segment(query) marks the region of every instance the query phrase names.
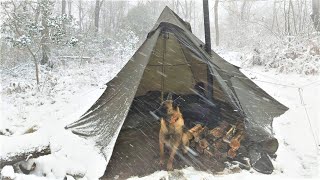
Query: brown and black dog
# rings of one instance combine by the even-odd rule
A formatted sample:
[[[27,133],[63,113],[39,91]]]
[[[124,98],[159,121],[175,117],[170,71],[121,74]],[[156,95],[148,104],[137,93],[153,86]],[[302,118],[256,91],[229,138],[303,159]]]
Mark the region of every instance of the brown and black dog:
[[[164,149],[166,145],[171,151],[170,156],[167,165],[167,170],[173,170],[173,163],[174,157],[179,147],[182,142],[183,148],[183,153],[187,153],[188,149],[187,145],[189,144],[190,135],[185,132],[184,125],[184,120],[177,103],[176,100],[172,101],[172,96],[170,93],[168,97],[154,113],[160,118],[160,125],[161,125],[159,134],[160,156],[160,160],[159,164],[162,165],[164,164]]]

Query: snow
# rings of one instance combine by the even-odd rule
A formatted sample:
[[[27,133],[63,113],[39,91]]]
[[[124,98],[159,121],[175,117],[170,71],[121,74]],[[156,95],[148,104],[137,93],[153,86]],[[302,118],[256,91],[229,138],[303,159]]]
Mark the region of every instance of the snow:
[[[279,168],[277,170],[289,176],[298,177],[309,177],[319,176],[319,125],[317,120],[319,119],[318,109],[319,105],[320,80],[319,76],[306,77],[292,74],[288,75],[283,74],[273,75],[268,72],[269,78],[263,78],[263,74],[255,74],[256,78],[255,82],[262,88],[279,101],[290,108],[284,115],[274,119],[273,127],[277,139],[279,140],[280,146],[277,152],[278,157],[275,162]],[[269,81],[275,83],[286,84],[292,86],[286,87],[258,81],[261,80]],[[301,97],[300,99],[299,88],[302,89]],[[304,107],[306,108],[310,121],[310,123],[306,113]],[[250,74],[252,72],[246,71],[246,74]],[[301,102],[304,98],[304,104]]]
[[[1,179],[14,179],[15,177],[14,170],[12,166],[4,166],[2,170],[1,171]]]
[[[1,115],[0,132],[10,136],[4,138],[0,135],[1,151],[1,155],[12,152],[20,151],[24,148],[41,144],[45,145],[50,143],[50,147],[52,154],[33,159],[25,162],[25,166],[30,166],[34,161],[37,165],[34,171],[29,175],[16,174],[18,179],[34,179],[33,176],[40,177],[45,177],[51,179],[63,179],[66,175],[83,177],[85,179],[97,179],[103,175],[107,164],[106,160],[99,150],[94,147],[94,143],[84,139],[63,128],[67,125],[78,119],[96,100],[104,91],[106,87],[105,83],[112,79],[121,68],[121,65],[116,64],[113,59],[107,59],[104,61],[97,60],[90,64],[80,65],[79,61],[68,61],[65,65],[61,65],[52,72],[41,66],[42,83],[39,86],[35,85],[33,70],[32,65],[27,64],[14,69],[10,71],[1,70],[1,103],[0,111]],[[11,138],[21,136],[20,140],[12,144],[6,142]],[[34,133],[24,134],[33,128],[39,130]],[[28,141],[28,136],[32,136],[33,141]],[[1,144],[9,144],[4,146]]]
[[[10,157],[10,154],[19,154],[19,152],[31,152],[36,149],[45,149],[49,144],[49,139],[45,133],[36,132],[34,133],[28,134],[21,136],[8,137],[6,136],[0,136],[0,144],[2,144],[0,153],[0,157]],[[24,143],[27,142],[29,143]]]
[[[41,83],[38,87],[34,82],[34,74],[32,64],[26,64],[10,70],[1,69],[1,100],[0,109],[1,117],[0,132],[5,135],[17,137],[33,129],[38,130],[34,133],[23,135],[22,140],[8,146],[1,146],[1,154],[12,152],[32,143],[39,144],[45,144],[49,141],[52,154],[33,159],[23,163],[25,166],[29,166],[35,162],[37,165],[30,175],[25,175],[15,172],[16,179],[62,179],[66,177],[70,179],[76,176],[85,179],[97,179],[103,175],[109,158],[105,158],[94,146],[92,142],[79,137],[64,129],[64,126],[76,120],[90,107],[106,88],[105,83],[112,79],[126,62],[111,58],[104,60],[96,60],[90,63],[81,65],[76,59],[70,60],[51,71],[41,66]],[[257,178],[262,179],[271,178],[315,178],[319,177],[319,119],[319,109],[320,75],[306,75],[294,73],[283,74],[275,69],[271,70],[261,67],[254,66],[241,68],[243,72],[268,93],[289,108],[285,114],[275,119],[273,126],[275,135],[279,141],[280,145],[274,165],[276,169],[272,175],[263,175],[252,170],[233,173],[226,169],[225,174],[213,175],[207,172],[198,171],[190,167],[171,172],[163,171],[158,171],[141,179],[170,179],[174,178],[197,179],[214,179]],[[241,66],[241,53],[219,50],[219,54],[236,65]],[[35,142],[26,142],[23,137],[34,136]],[[2,136],[0,143],[7,144]],[[114,150],[110,147],[106,150],[110,153]],[[132,177],[132,179],[139,179],[139,177]],[[310,122],[307,117],[306,108]],[[301,94],[303,99],[299,99]]]

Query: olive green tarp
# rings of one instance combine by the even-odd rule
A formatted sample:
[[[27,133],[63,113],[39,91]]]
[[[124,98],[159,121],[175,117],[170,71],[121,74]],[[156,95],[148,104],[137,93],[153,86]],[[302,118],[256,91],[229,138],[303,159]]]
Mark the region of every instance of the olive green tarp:
[[[197,82],[207,82],[207,72],[208,68],[214,79],[214,84],[213,99],[218,99],[231,105],[245,121],[245,125],[247,134],[252,141],[259,142],[263,141],[272,137],[270,130],[273,119],[274,118],[284,113],[288,108],[283,105],[273,98],[248,78],[244,74],[240,72],[239,68],[229,63],[212,51],[211,56],[206,53],[204,49],[204,43],[199,40],[191,31],[190,25],[177,16],[173,11],[166,7],[161,14],[153,28],[144,42],[120,72],[108,83],[105,91],[89,110],[77,121],[67,126],[66,129],[71,129],[73,133],[95,141],[96,146],[100,148],[108,163],[117,137],[127,115],[134,97],[144,94],[149,91],[174,92],[178,94],[189,94],[193,93],[193,88]]]

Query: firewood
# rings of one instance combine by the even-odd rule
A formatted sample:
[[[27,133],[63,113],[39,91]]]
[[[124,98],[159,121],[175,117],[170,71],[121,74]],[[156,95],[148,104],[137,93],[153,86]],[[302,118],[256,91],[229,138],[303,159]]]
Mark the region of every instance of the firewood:
[[[204,152],[204,149],[198,144],[196,144],[196,151],[201,154],[205,153]]]
[[[221,139],[217,141],[216,140],[213,144],[213,147],[217,150],[221,151],[222,152],[227,152],[228,150],[228,144],[224,143]]]
[[[231,139],[233,134],[235,130],[235,126],[233,125],[231,125],[231,127],[227,132],[225,136],[223,137],[223,141],[227,143],[230,143],[230,139]]]
[[[240,146],[240,142],[236,139],[233,139],[231,140],[229,145],[232,150],[237,151],[238,150]]]
[[[209,144],[206,139],[202,139],[199,141],[199,145],[202,149],[206,149],[209,145]]]
[[[195,140],[195,142],[199,142],[199,141],[201,137],[201,133],[203,132],[204,128],[199,124],[197,124],[197,125],[190,129],[189,131],[193,136]]]
[[[204,153],[208,158],[209,156],[209,158],[214,156],[213,148],[207,147],[208,148],[204,149]]]
[[[210,134],[217,138],[219,138],[223,136],[224,134],[224,133],[221,127],[217,127],[213,129],[210,131]]]
[[[227,160],[227,153],[223,153],[219,151],[215,151],[213,155],[214,158],[220,162],[223,162]]]
[[[244,138],[243,132],[242,131],[238,131],[235,136],[231,139],[229,146],[235,151],[237,151],[239,149],[241,140]]]
[[[232,159],[236,157],[237,154],[235,153],[237,152],[232,149],[229,149],[228,153],[228,157],[232,158]]]
[[[217,149],[221,149],[224,143],[220,141],[215,141],[213,144],[213,146]]]

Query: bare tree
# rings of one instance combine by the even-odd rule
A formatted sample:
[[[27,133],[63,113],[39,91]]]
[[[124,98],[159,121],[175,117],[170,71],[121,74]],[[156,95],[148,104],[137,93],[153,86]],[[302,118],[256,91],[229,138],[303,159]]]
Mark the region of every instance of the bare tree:
[[[78,13],[79,17],[79,28],[81,32],[82,30],[83,26],[82,28],[83,22],[83,13],[82,0],[79,0],[78,11],[79,15]]]
[[[243,20],[244,20],[246,6],[247,4],[247,0],[243,0],[243,2],[241,8],[241,12],[240,10],[241,16],[240,15],[242,21]],[[217,4],[217,1],[216,2]]]
[[[41,19],[41,23],[44,29],[41,32],[41,41],[40,41],[42,52],[42,57],[40,63],[40,64],[44,65],[44,64],[48,63],[49,58],[48,56],[49,48],[46,43],[47,43],[48,37],[49,39],[49,35],[48,22],[49,12],[46,8],[50,7],[49,6],[49,0],[43,0],[41,6],[40,5],[40,10],[42,14]]]
[[[99,23],[100,11],[102,4],[104,0],[96,0],[95,8],[95,12],[94,10],[95,14],[94,21],[96,35],[98,33],[99,29]]]
[[[295,34],[297,34],[296,19],[296,17],[293,4],[292,1],[293,0],[289,0],[289,8],[291,8],[292,14],[293,27],[295,31]]]
[[[68,16],[71,17],[72,4],[72,0],[68,0]]]
[[[320,4],[319,0],[312,0],[312,12],[311,16],[314,26],[317,31],[320,31]]]
[[[65,14],[66,14],[66,0],[62,0],[62,15]]]
[[[219,46],[219,30],[218,15],[218,6],[219,0],[215,0],[214,9],[214,13],[215,27],[216,37],[215,35],[216,39],[215,40],[216,46]]]

